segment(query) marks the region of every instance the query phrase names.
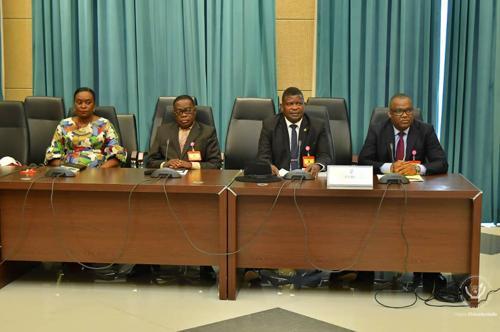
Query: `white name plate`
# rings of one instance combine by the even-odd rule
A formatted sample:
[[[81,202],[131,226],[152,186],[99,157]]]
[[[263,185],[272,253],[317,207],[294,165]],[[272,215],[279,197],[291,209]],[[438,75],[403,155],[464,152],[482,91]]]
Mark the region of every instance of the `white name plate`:
[[[335,165],[329,165],[327,168],[327,189],[373,189],[373,166],[357,166],[353,165],[349,166]]]

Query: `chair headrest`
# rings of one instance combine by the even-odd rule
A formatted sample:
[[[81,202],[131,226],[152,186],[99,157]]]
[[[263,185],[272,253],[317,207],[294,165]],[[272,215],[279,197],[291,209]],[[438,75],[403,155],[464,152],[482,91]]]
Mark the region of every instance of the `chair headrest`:
[[[260,120],[263,120],[268,117],[274,115],[274,103],[272,99],[268,98],[236,98],[233,106],[233,110],[232,119]]]

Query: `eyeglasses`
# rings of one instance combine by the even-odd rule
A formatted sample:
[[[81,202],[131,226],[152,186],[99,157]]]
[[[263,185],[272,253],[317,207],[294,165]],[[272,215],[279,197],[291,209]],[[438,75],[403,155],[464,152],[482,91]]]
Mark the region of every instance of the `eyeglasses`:
[[[189,115],[193,114],[194,112],[194,108],[187,108],[183,109],[175,109],[174,112],[175,114],[180,115],[184,114]]]
[[[404,112],[407,115],[411,115],[413,111],[412,107],[407,109],[397,109],[391,110],[393,109],[389,110],[394,114],[398,116],[402,116]]]

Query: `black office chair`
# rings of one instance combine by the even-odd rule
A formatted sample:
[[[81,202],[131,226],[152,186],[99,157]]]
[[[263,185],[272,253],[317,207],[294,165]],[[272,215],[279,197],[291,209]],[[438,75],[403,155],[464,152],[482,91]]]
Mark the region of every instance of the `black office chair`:
[[[64,117],[64,113],[65,111],[63,99],[58,97],[34,96],[26,97],[24,103],[24,108],[27,119],[29,132],[30,150],[28,161],[30,163],[40,164],[44,162],[46,151],[50,144],[57,126]]]
[[[305,105],[304,109],[306,114],[311,117],[319,120],[323,122],[328,139],[329,151],[328,151],[333,162],[335,160],[334,145],[332,139],[332,135],[330,129],[330,124],[328,112],[326,106],[318,105]]]
[[[216,128],[212,108],[209,106],[196,106],[196,121],[214,127],[216,134]],[[161,124],[163,124],[171,122],[175,122],[175,116],[173,112],[173,106],[168,106],[166,111],[164,114],[163,120]],[[153,141],[156,137],[152,137]]]
[[[158,127],[163,123],[165,114],[169,105],[171,108],[176,97],[170,96],[160,96],[156,104],[155,112],[153,116],[152,124],[149,142],[149,148],[151,148],[153,143],[156,136]],[[192,96],[196,106],[197,105],[197,101],[196,97]]]
[[[370,126],[388,119],[388,116],[389,108],[385,107],[377,107],[373,109],[370,120]],[[420,109],[416,108],[413,110],[414,119],[422,121],[421,113]]]
[[[209,106],[196,106],[196,121],[211,126],[215,128],[215,122],[214,120],[212,108]],[[172,122],[175,122],[175,116],[173,110],[173,106],[169,106],[168,105],[167,110],[164,114],[163,120],[161,124]]]
[[[347,105],[345,99],[341,98],[332,98],[312,97],[307,100],[307,105],[322,105],[327,107],[328,112],[334,152],[334,164],[339,165],[352,165],[352,141],[351,136],[349,115]]]
[[[135,115],[133,114],[118,114],[117,116],[120,128],[122,135],[122,145],[127,151],[127,158],[126,167],[130,166],[131,155],[136,155],[138,148],[137,129]]]
[[[224,169],[244,169],[247,163],[256,159],[258,150],[258,143],[263,120],[274,115],[275,111],[274,103],[272,99],[260,98],[236,98],[234,103],[230,121],[227,132],[224,159]]]
[[[22,102],[16,101],[0,101],[0,157],[10,156],[23,164],[27,164],[29,155],[29,133],[27,121]]]

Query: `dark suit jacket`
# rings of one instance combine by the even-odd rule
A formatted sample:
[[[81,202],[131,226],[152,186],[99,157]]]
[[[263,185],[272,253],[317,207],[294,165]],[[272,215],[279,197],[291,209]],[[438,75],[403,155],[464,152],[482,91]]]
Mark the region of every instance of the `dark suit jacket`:
[[[159,168],[161,163],[166,160],[175,159],[179,159],[189,161],[187,151],[191,148],[190,143],[193,142],[195,143],[194,149],[201,152],[202,160],[200,163],[201,168],[219,169],[222,165],[221,155],[215,129],[212,127],[195,121],[187,138],[186,143],[182,151],[180,151],[178,135],[179,135],[179,128],[176,122],[167,123],[160,126],[157,131],[157,135],[149,153],[148,161],[146,165],[149,168]],[[165,151],[169,140],[167,159],[165,159]]]
[[[405,157],[407,161],[413,159],[412,151],[416,150],[415,160],[419,160],[426,168],[426,175],[447,173],[448,165],[445,153],[438,140],[435,132],[433,126],[415,119],[410,128],[408,133]],[[395,149],[395,138],[393,125],[390,119],[370,126],[365,142],[358,158],[358,164],[363,165],[374,165],[374,173],[380,173],[380,167],[385,163],[392,162],[390,143],[392,143],[393,149]]]
[[[283,113],[279,113],[273,117],[264,120],[259,141],[258,154],[258,159],[269,162],[274,165],[279,169],[284,169],[289,170],[291,157],[290,148],[290,143],[288,130]],[[299,130],[300,154],[300,163],[302,168],[302,156],[307,155],[305,147],[310,146],[310,155],[315,156],[315,161],[325,166],[332,163],[332,158],[329,154],[329,143],[324,125],[321,121],[309,117],[305,113]]]

